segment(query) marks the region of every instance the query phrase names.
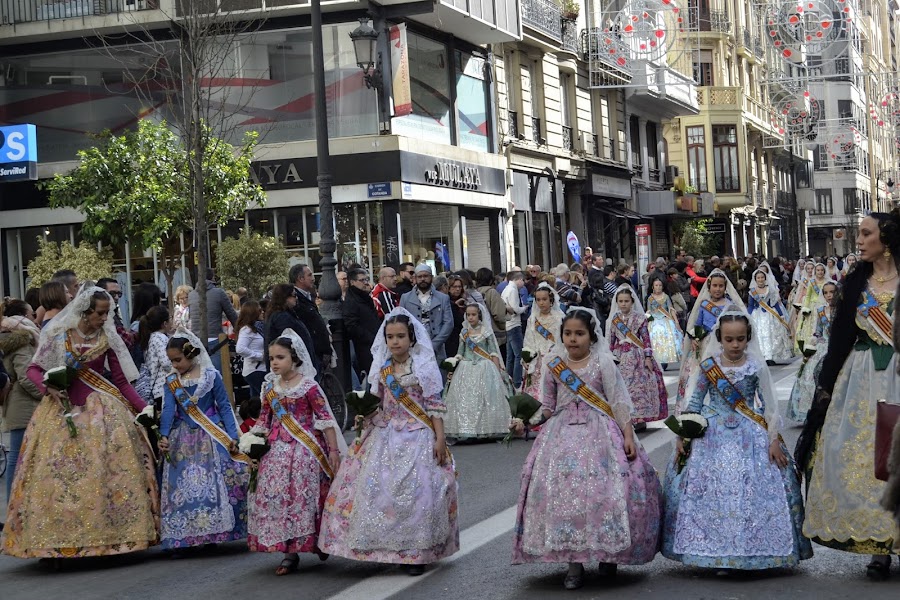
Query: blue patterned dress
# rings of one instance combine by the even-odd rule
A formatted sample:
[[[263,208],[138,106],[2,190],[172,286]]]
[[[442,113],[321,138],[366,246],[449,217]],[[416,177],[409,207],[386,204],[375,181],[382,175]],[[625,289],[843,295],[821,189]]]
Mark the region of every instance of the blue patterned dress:
[[[662,551],[664,556],[688,565],[710,568],[752,570],[791,566],[812,556],[811,543],[801,533],[804,514],[800,485],[793,462],[781,470],[768,458],[769,434],[758,424],[735,410],[702,373],[686,411],[700,413],[708,419],[709,427],[704,437],[694,440],[686,466],[680,474],[676,472],[674,455],[668,466],[664,484],[665,506]],[[745,364],[736,368],[722,368],[726,375],[749,402],[758,396],[760,365],[749,356]],[[759,397],[753,410],[760,414],[764,414],[766,398]]]

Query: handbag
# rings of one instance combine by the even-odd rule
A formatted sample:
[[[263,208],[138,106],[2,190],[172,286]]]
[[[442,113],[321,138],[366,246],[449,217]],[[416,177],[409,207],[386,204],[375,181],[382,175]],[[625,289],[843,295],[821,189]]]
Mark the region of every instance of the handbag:
[[[876,417],[875,446],[875,458],[874,467],[876,479],[886,482],[889,478],[889,459],[891,452],[893,435],[900,413],[900,404],[892,404],[883,399],[877,402]]]

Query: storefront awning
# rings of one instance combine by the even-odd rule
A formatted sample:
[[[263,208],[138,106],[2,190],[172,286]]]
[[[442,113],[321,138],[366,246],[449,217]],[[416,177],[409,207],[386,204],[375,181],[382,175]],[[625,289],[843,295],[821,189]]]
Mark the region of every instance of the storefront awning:
[[[631,210],[624,207],[609,205],[600,206],[602,211],[627,219],[642,220],[650,219],[651,217],[646,216]]]

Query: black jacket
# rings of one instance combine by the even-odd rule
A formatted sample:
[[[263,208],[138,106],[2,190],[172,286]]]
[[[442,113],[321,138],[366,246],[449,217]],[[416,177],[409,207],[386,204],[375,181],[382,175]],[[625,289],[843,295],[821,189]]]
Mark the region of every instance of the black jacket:
[[[397,294],[398,298],[404,294],[412,291],[414,287],[412,283],[401,279],[397,282],[393,291]]]
[[[268,348],[271,343],[280,336],[285,329],[292,329],[299,335],[311,356],[317,372],[320,372],[320,362],[314,351],[314,344],[309,332],[305,325],[300,321],[289,311],[279,311],[268,316],[265,325],[265,338],[264,360],[268,365]]]
[[[371,368],[372,361],[371,348],[374,342],[381,324],[371,296],[351,285],[341,306],[346,331],[349,338],[354,344],[358,368],[368,373]]]
[[[294,294],[297,299],[297,303],[294,309],[294,314],[306,327],[312,339],[315,349],[314,356],[319,360],[332,354],[330,339],[325,321],[320,314],[314,301],[309,299],[295,287]]]

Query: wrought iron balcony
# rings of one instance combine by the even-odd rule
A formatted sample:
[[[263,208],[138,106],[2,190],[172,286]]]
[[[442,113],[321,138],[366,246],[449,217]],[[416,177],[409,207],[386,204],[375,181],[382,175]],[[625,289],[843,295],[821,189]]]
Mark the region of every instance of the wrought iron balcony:
[[[510,139],[516,139],[519,137],[520,129],[519,131],[518,113],[514,111],[508,111],[507,115],[508,117],[508,135]]]
[[[572,127],[563,125],[562,128],[563,149],[570,152],[574,151],[573,136],[573,131]]]
[[[597,157],[601,156],[600,155],[600,151],[599,136],[596,134],[591,134],[591,141],[593,148],[592,154]]]
[[[541,144],[541,141],[543,138],[541,130],[541,119],[537,117],[531,117],[532,129],[532,140],[537,144]]]
[[[758,37],[754,39],[754,54],[759,58],[764,58],[765,54],[765,47],[763,44],[762,39]]]
[[[563,19],[562,22],[562,41],[561,46],[563,50],[577,54],[579,51],[579,42],[577,28],[577,22],[573,20]]]
[[[561,11],[559,5],[551,0],[522,0],[521,7],[522,20],[523,24],[559,42],[563,40],[563,30],[561,18]]]
[[[151,10],[159,8],[159,0],[0,0],[0,25],[47,21],[83,17],[95,15],[114,14],[146,10]]]
[[[743,45],[747,48],[752,48],[751,34],[749,29],[744,28],[743,33]]]
[[[710,15],[711,29],[715,31],[726,33],[731,33],[732,28],[732,24],[726,11],[711,11]]]

